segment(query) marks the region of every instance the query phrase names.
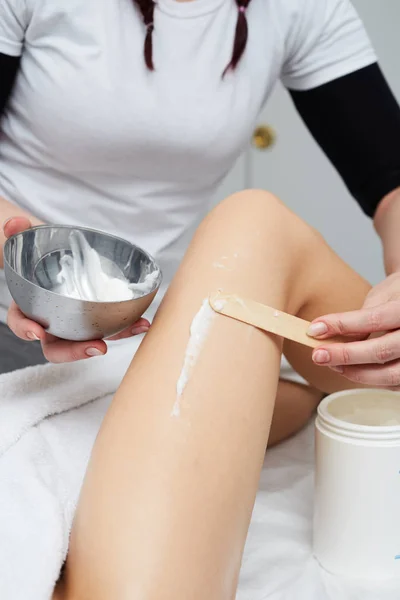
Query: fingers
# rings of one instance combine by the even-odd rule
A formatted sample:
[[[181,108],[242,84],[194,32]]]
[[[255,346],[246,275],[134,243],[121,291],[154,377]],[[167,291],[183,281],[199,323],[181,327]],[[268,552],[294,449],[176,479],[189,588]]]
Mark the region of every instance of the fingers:
[[[118,334],[106,339],[113,341],[123,339],[142,334],[147,333],[150,327],[150,323],[147,319],[141,318],[132,326],[124,330]]]
[[[49,362],[56,363],[64,363],[77,361],[97,356],[105,355],[107,351],[107,344],[102,340],[98,340],[86,342],[73,342],[66,340],[62,340],[53,336],[46,334],[42,342],[42,347],[45,357]]]
[[[40,340],[45,358],[50,362],[55,363],[71,362],[97,356],[105,355],[107,351],[107,345],[103,340],[99,340],[83,342],[73,342],[57,338],[49,334],[37,323],[27,318],[20,310],[16,304],[12,302],[8,314],[7,323],[13,333],[23,340],[30,341]]]
[[[370,387],[383,387],[387,389],[398,390],[400,385],[400,361],[397,360],[392,363],[388,363],[386,366],[376,365],[351,366],[347,367],[333,367],[333,370],[335,370],[342,374],[347,379],[361,385],[366,385]]]
[[[5,222],[3,226],[4,232],[6,237],[8,238],[20,232],[30,228],[32,225],[29,219],[25,217],[12,217]]]
[[[312,337],[319,339],[327,339],[331,336],[380,332],[400,328],[400,300],[395,300],[384,304],[369,308],[364,308],[356,311],[327,315],[314,320],[309,327],[308,334]]]
[[[383,386],[392,388],[400,385],[400,330],[372,339],[344,344],[333,344],[317,348],[312,355],[314,363],[318,365],[327,366],[344,375],[347,379],[360,384],[372,386]]]
[[[45,356],[50,362],[57,363],[70,362],[96,356],[104,355],[107,351],[107,345],[103,340],[99,340],[86,342],[70,342],[65,340],[61,340],[52,336],[46,335],[42,342],[42,346]],[[134,326],[126,329],[115,336],[108,338],[109,341],[113,341],[126,338],[145,333],[149,330],[150,324],[147,319],[139,319]]]
[[[400,329],[379,337],[362,341],[358,341],[340,344],[331,344],[324,346],[322,345],[313,352],[313,359],[316,364],[322,364],[325,366],[337,366],[371,364],[384,364],[400,358]]]
[[[12,302],[9,309],[7,319],[7,324],[16,336],[24,340],[31,341],[44,339],[46,333],[42,327],[37,323],[27,318],[20,310],[16,304]]]

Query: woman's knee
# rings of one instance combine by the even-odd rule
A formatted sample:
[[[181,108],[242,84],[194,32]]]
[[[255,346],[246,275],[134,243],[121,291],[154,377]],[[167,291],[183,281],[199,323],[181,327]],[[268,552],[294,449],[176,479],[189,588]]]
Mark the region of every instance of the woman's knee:
[[[271,193],[267,191],[256,189],[247,189],[235,193],[229,196],[219,203],[211,213],[211,215],[217,218],[223,217],[229,220],[238,220],[241,222],[245,222],[249,221],[253,224],[261,225],[285,218],[290,218],[286,213],[290,213],[281,200]]]
[[[233,239],[239,246],[241,241],[249,247],[264,253],[269,253],[274,250],[272,255],[285,253],[293,258],[295,255],[300,260],[314,248],[323,242],[321,235],[293,212],[278,198],[270,192],[253,189],[238,192],[226,198],[211,211],[204,223],[207,229],[211,228],[226,240]]]
[[[239,226],[247,229],[252,236],[268,233],[272,233],[275,238],[300,242],[304,239],[314,237],[319,235],[315,230],[299,217],[290,209],[275,195],[267,191],[256,189],[249,189],[232,194],[215,207],[208,217],[225,224],[225,228],[230,225]]]

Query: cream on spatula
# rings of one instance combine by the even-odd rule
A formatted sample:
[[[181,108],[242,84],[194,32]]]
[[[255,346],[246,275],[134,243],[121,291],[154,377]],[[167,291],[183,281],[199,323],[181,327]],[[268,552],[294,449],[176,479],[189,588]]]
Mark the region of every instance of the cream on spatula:
[[[209,296],[209,303],[213,310],[218,313],[254,326],[258,328],[312,348],[334,342],[338,342],[338,339],[332,339],[322,342],[312,338],[306,334],[309,327],[310,322],[249,299],[240,297],[234,294],[224,294],[217,292]]]

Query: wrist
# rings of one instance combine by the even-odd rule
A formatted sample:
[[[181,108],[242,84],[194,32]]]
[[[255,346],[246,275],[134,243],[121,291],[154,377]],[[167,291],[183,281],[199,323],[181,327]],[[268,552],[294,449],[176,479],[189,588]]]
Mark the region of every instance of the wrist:
[[[400,229],[400,188],[398,188],[384,197],[378,206],[374,218],[374,226],[376,231],[381,239],[383,248],[385,268],[387,274],[389,275],[396,272],[400,272],[400,237],[399,233]]]

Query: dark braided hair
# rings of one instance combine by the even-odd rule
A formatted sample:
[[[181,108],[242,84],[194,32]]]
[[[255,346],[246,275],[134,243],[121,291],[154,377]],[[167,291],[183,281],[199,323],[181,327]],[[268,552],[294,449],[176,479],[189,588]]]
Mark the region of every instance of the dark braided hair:
[[[146,28],[146,33],[144,45],[144,57],[147,68],[151,71],[154,71],[153,54],[152,34],[154,29],[154,18],[155,2],[152,0],[134,0],[140,11],[142,15],[144,24]]]
[[[235,0],[238,8],[238,14],[235,33],[232,55],[230,63],[228,64],[223,73],[223,78],[229,70],[235,70],[245,50],[248,37],[248,28],[247,19],[245,14],[251,0]]]
[[[235,0],[238,8],[238,14],[231,60],[225,69],[222,76],[223,77],[231,70],[235,70],[245,50],[248,37],[248,26],[246,16],[246,12],[251,0]],[[154,28],[154,12],[156,4],[153,0],[133,0],[140,10],[146,30],[146,34],[144,46],[144,57],[147,68],[152,71],[154,70],[153,55],[152,35]]]

